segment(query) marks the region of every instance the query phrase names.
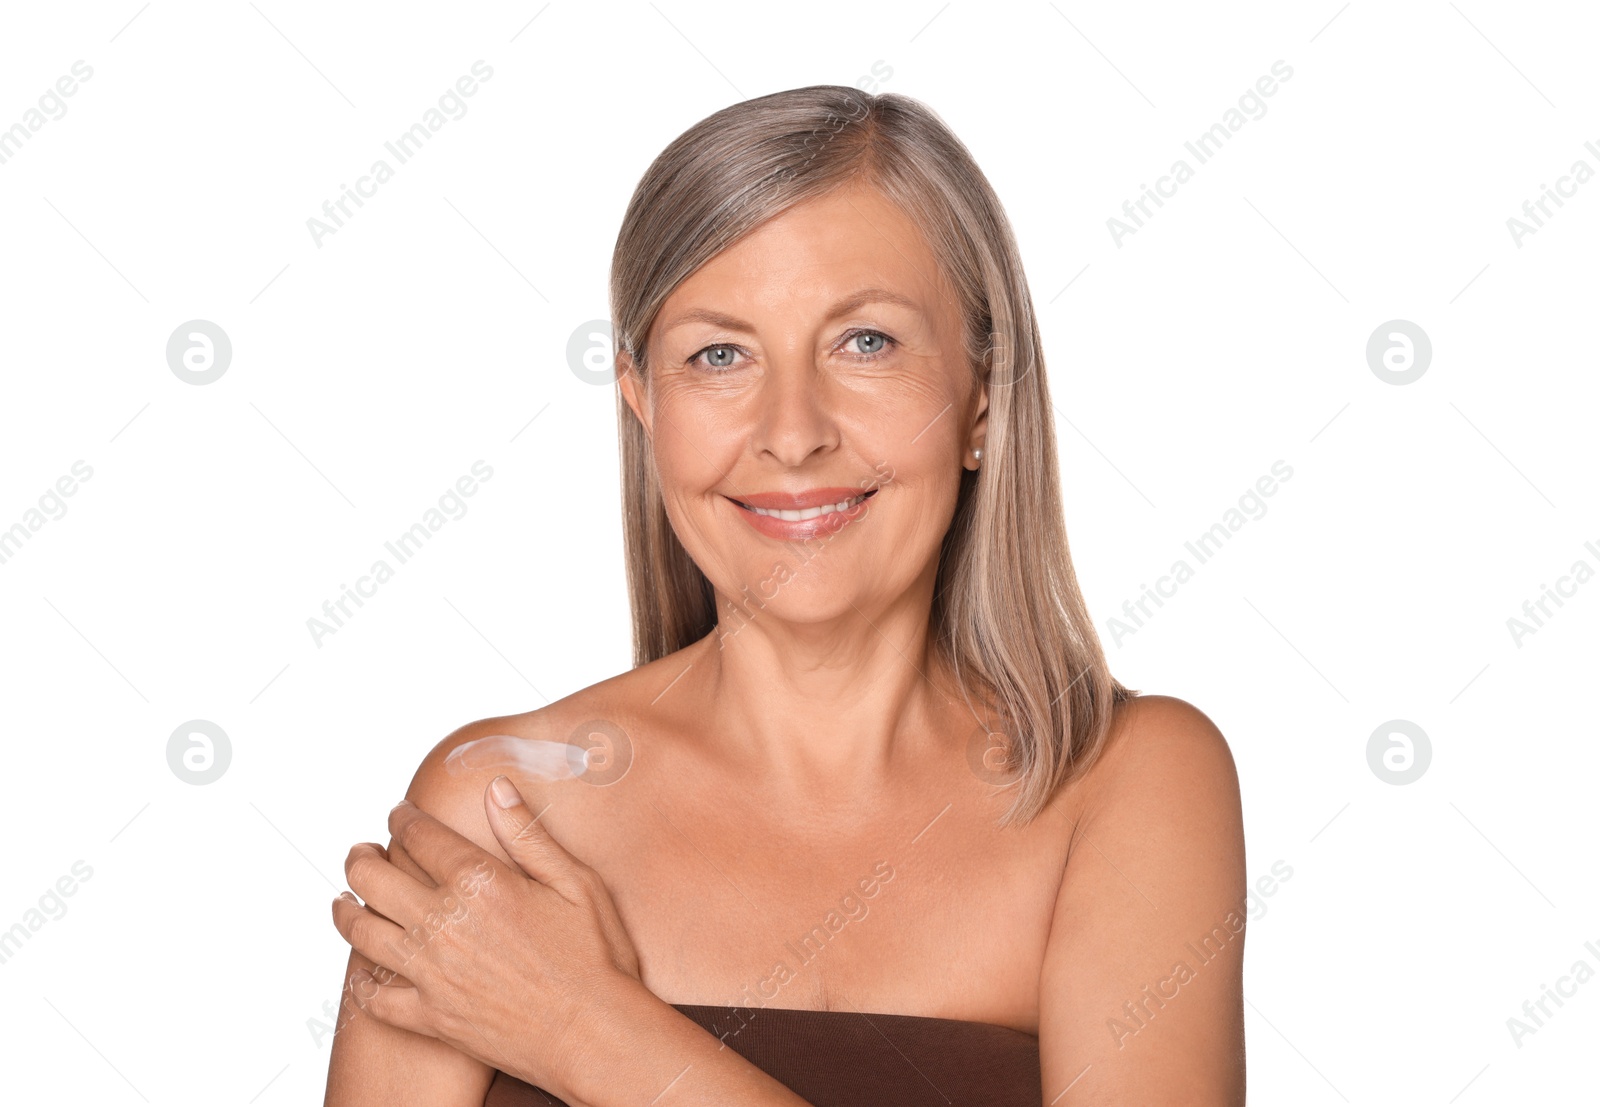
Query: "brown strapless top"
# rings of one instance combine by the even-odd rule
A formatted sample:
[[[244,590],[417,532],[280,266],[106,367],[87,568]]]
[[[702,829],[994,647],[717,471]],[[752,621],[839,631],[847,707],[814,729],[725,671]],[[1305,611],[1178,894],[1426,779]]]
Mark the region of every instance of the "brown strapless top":
[[[1042,1080],[1037,1036],[989,1023],[893,1014],[674,1004],[675,1008],[816,1107],[912,1107],[925,1104],[940,1107],[1042,1107]],[[496,1072],[483,1107],[567,1107],[564,1101],[502,1072]]]

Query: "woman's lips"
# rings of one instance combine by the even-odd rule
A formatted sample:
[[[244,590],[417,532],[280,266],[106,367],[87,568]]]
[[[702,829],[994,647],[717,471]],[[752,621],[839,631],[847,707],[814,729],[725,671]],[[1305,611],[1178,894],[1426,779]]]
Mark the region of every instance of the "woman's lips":
[[[864,494],[875,492],[876,488],[869,489],[862,485],[850,487],[834,486],[813,488],[802,492],[759,492],[743,493],[738,497],[728,497],[743,505],[769,510],[801,510],[837,504],[855,499]]]
[[[800,509],[784,507],[762,508],[768,511],[780,511],[813,516],[809,518],[786,519],[778,515],[761,513],[748,504],[729,497],[741,516],[759,533],[779,540],[801,540],[835,533],[866,513],[866,505],[877,489],[857,493],[846,490],[822,490],[830,495],[841,493],[838,500],[828,501],[832,506],[818,507]],[[794,501],[803,497],[774,496],[756,497],[751,499],[773,499]],[[836,509],[840,501],[851,505],[842,510]],[[803,498],[817,498],[814,493]]]

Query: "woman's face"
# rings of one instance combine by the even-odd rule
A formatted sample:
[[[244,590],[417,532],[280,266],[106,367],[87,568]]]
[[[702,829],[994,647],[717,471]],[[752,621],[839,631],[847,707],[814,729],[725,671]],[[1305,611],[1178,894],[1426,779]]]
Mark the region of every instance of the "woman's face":
[[[964,354],[959,304],[918,227],[873,187],[855,184],[789,209],[709,261],[678,287],[666,302],[649,336],[647,382],[622,374],[624,395],[650,437],[668,515],[681,543],[718,591],[751,618],[763,607],[789,622],[820,622],[859,614],[874,620],[923,578],[930,587],[942,539],[953,516],[962,470],[977,467],[970,449],[982,446],[987,401]],[[762,516],[744,505],[777,507],[849,501],[870,492],[860,505],[799,521]]]

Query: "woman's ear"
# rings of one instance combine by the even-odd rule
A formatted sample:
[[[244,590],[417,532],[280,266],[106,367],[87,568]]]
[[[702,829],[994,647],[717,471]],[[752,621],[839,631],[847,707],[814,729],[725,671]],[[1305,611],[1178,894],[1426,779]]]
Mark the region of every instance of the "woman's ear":
[[[626,351],[619,351],[615,361],[618,385],[625,400],[645,431],[647,437],[652,436],[652,430],[648,400],[648,390],[631,354]]]
[[[976,386],[976,403],[971,425],[968,435],[968,449],[983,447],[986,438],[988,405],[988,374],[985,373],[978,378]]]

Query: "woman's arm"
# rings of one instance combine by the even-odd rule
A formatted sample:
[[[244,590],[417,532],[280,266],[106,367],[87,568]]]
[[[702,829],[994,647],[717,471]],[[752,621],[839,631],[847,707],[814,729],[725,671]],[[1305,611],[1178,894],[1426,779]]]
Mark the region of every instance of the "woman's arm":
[[[453,749],[473,738],[503,731],[503,720],[484,720],[453,733],[424,760],[407,795],[416,810],[398,809],[389,816],[393,838],[386,858],[372,847],[356,847],[346,865],[353,887],[396,905],[394,915],[425,911],[431,922],[393,931],[391,954],[370,948],[372,926],[363,937],[351,924],[367,911],[349,904],[334,911],[343,933],[403,979],[382,989],[363,977],[349,983],[330,1070],[328,1105],[377,1103],[480,1104],[496,1068],[545,1088],[576,1107],[655,1101],[669,1090],[674,1105],[740,1103],[769,1107],[806,1107],[806,1102],[639,983],[637,958],[600,878],[565,851],[521,799],[505,809],[484,793],[496,770],[449,773],[444,762]],[[559,798],[559,790],[524,781],[540,813]],[[350,968],[370,970],[373,962],[356,951]],[[415,992],[406,976],[431,986]],[[606,934],[597,950],[595,927]],[[582,993],[578,1005],[560,1001]],[[388,920],[367,919],[391,930]]]
[[[440,1107],[481,1107],[494,1073],[490,1066],[434,1038],[384,1023],[368,1012],[362,999],[371,995],[371,986],[352,982],[352,973],[375,971],[375,963],[353,949],[348,963],[330,1062],[324,1107],[389,1107],[407,1104],[425,1104]],[[506,858],[482,816],[480,783],[473,798],[465,801],[442,764],[449,750],[470,738],[494,732],[475,722],[454,732],[428,755],[414,777],[405,797],[499,858]],[[429,885],[433,880],[392,838],[386,854],[390,863]]]
[[[1172,697],[1139,697],[1130,703],[1101,762],[1090,771],[1055,909],[1041,976],[1040,1039],[1044,1101],[1060,1107],[1107,1107],[1129,1103],[1182,1103],[1202,1107],[1243,1107],[1245,1096],[1242,960],[1247,895],[1241,808],[1236,768],[1221,732],[1195,707]]]
[[[406,1104],[428,1104],[440,1107],[481,1107],[494,1072],[488,1066],[433,1038],[387,1025],[364,1011],[352,988],[351,973],[375,970],[374,963],[353,950],[348,962],[336,1033],[333,1041],[324,1107],[393,1107]]]
[[[673,1107],[725,1107],[728,1103],[756,1107],[812,1107],[805,1100],[636,981],[623,983],[623,993],[603,1005],[609,1017],[597,1019],[590,1033],[589,1047],[573,1067],[571,1107],[620,1107],[637,1104],[669,1104]],[[827,1058],[818,1057],[818,1064],[830,1063]]]

